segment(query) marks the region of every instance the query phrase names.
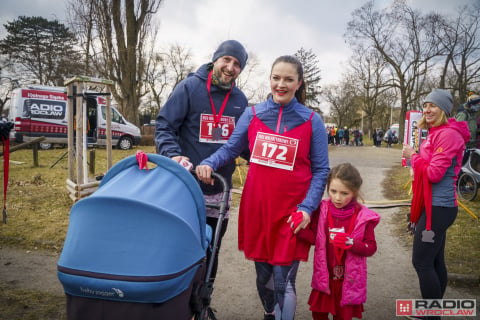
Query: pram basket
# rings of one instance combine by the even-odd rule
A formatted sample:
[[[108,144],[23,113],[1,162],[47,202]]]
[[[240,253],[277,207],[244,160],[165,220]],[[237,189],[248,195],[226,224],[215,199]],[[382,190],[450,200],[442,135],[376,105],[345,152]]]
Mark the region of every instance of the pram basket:
[[[58,277],[67,296],[67,319],[190,319],[205,319],[212,291],[206,290],[212,267],[212,260],[207,264],[206,254],[212,240],[211,228],[206,225],[205,202],[197,180],[183,167],[171,159],[156,154],[148,154],[148,161],[155,164],[154,169],[140,170],[135,156],[128,157],[114,165],[105,175],[97,191],[74,204],[70,211],[70,220],[65,242],[58,263]],[[227,208],[229,188],[224,178],[215,173],[216,178],[224,183],[224,198],[218,206],[222,221]],[[213,250],[217,250],[218,232],[213,239]]]

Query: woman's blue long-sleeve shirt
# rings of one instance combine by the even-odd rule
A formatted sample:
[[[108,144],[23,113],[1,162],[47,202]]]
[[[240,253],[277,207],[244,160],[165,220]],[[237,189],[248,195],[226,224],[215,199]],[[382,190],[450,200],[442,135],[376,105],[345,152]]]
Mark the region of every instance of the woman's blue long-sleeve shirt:
[[[324,124],[320,116],[316,112],[312,118],[312,134],[310,148],[310,154],[312,177],[308,191],[304,200],[298,205],[298,209],[310,213],[317,208],[322,198],[325,187],[327,176],[329,172],[328,145],[326,132]],[[254,116],[252,107],[247,107],[237,123],[236,127],[227,143],[209,157],[201,162],[201,164],[209,165],[214,170],[235,158],[249,145],[248,136],[248,131],[249,125]],[[278,133],[282,134],[309,120],[313,111],[301,104],[294,98],[291,102],[283,107]],[[255,106],[255,114],[261,121],[274,131],[276,131],[281,106],[277,104],[270,99]]]

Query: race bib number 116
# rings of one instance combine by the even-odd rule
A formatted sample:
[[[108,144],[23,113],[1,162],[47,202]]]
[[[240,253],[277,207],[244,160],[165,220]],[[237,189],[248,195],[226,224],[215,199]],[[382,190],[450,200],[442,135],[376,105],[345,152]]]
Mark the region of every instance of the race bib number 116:
[[[228,116],[222,116],[218,124],[216,126],[215,124],[213,115],[206,114],[202,114],[200,120],[200,127],[199,140],[200,142],[215,143],[226,143],[231,135],[235,127],[235,118]]]

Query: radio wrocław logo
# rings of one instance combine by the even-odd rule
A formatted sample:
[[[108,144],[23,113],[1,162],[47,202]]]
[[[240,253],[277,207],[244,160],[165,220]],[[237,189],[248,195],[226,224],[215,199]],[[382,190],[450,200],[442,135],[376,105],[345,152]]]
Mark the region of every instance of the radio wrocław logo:
[[[476,316],[476,299],[396,299],[396,316],[464,316]]]

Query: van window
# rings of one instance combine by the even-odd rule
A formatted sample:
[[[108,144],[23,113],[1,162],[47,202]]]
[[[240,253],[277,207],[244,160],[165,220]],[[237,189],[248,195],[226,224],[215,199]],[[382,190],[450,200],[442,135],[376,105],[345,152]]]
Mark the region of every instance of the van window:
[[[123,123],[123,121],[121,115],[113,108],[111,108],[111,114],[112,118],[111,120],[112,122],[121,123],[119,124]],[[101,107],[102,113],[102,117],[105,121],[106,119],[106,106],[102,105]]]

